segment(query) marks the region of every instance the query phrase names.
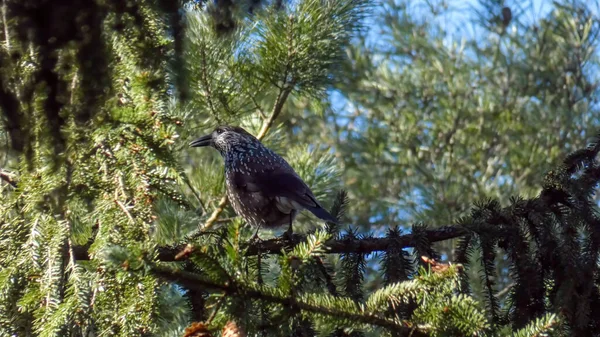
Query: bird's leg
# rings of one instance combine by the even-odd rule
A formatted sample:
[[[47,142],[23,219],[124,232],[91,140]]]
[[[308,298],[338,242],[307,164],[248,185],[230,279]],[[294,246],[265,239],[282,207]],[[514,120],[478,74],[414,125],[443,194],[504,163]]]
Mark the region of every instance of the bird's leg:
[[[250,243],[252,244],[256,242],[256,241],[260,241],[260,239],[258,235],[258,233],[261,227],[261,225],[259,224],[256,229],[256,230],[254,234],[250,239]]]
[[[294,210],[293,209],[290,213],[289,224],[288,230],[284,233],[284,238],[289,239],[287,240],[291,241],[293,237],[293,227],[292,227],[294,216],[296,211]]]

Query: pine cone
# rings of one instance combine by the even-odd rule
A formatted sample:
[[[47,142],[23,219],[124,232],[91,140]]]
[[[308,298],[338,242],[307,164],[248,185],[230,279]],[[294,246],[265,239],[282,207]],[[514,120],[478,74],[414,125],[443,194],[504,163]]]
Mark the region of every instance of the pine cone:
[[[205,324],[198,322],[193,322],[190,326],[186,328],[183,337],[212,337],[212,336],[208,330],[208,328]]]
[[[229,321],[224,327],[222,331],[222,337],[246,337],[246,335],[244,331],[239,327],[237,325],[234,321]]]

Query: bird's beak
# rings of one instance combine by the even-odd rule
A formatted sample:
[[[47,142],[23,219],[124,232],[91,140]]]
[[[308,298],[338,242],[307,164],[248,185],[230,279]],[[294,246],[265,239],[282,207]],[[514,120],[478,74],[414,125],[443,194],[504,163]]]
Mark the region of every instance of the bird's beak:
[[[191,142],[190,142],[189,146],[192,147],[203,147],[211,145],[212,140],[212,136],[211,135],[207,135],[196,139]]]

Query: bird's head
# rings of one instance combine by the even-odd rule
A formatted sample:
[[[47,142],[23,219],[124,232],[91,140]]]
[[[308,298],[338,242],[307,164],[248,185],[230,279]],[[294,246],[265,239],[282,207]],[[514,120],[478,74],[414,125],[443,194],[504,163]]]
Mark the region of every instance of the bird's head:
[[[247,146],[250,144],[260,143],[256,138],[241,127],[224,125],[216,127],[214,131],[210,134],[193,140],[189,145],[192,147],[200,147],[209,146],[213,147],[223,154],[237,146]]]

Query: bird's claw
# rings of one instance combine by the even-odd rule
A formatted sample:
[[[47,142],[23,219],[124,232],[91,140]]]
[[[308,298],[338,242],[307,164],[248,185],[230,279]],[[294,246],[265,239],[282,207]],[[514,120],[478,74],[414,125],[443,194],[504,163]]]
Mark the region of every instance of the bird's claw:
[[[293,230],[290,228],[284,232],[282,236],[283,239],[287,241],[293,241]]]
[[[256,244],[257,243],[262,241],[259,236],[257,231],[249,240],[249,244],[252,245]]]

